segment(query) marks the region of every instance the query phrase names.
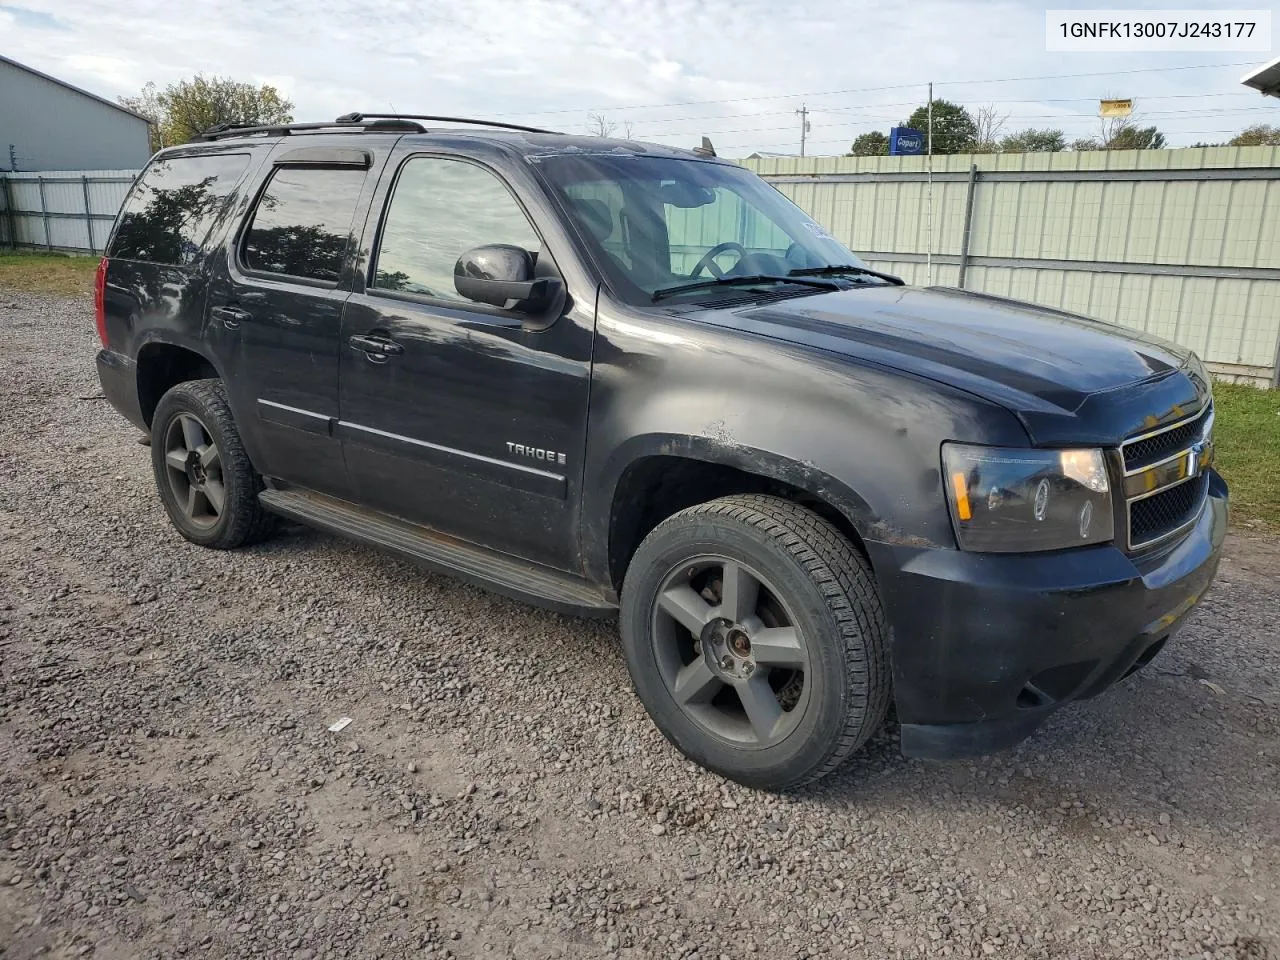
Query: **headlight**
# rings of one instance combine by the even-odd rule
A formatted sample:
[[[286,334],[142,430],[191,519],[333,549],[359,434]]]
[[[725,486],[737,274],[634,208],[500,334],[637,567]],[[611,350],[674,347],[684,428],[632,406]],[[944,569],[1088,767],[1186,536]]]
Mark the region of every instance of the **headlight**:
[[[1058,549],[1108,541],[1114,537],[1112,507],[1105,461],[1100,449],[1048,450],[986,447],[946,442],[942,448],[943,468],[951,515],[959,546],[965,550],[996,552],[1026,552]]]

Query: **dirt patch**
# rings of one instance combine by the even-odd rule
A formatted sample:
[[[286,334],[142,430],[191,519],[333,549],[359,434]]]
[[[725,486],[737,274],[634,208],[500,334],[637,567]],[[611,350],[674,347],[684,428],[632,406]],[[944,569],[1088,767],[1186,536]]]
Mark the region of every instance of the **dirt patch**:
[[[7,295],[0,317],[0,906],[0,957],[485,957],[837,957],[1182,958],[1280,957],[1280,649],[1280,542],[1235,533],[1218,582],[1184,631],[1152,665],[1097,700],[1062,711],[1034,739],[1003,755],[950,765],[903,760],[891,726],[836,776],[786,799],[731,786],[683,761],[657,734],[630,691],[614,626],[546,614],[318,534],[293,530],[257,548],[231,553],[198,550],[166,525],[136,433],[100,401],[90,362],[95,342],[86,302]],[[338,734],[326,728],[343,715],[354,721]]]

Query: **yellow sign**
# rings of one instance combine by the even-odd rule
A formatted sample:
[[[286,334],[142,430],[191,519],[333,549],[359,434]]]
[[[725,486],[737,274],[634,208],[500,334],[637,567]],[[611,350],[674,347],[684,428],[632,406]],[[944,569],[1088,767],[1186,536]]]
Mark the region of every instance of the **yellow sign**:
[[[1133,99],[1102,99],[1100,103],[1100,116],[1106,118],[1127,117],[1131,115],[1133,107]]]

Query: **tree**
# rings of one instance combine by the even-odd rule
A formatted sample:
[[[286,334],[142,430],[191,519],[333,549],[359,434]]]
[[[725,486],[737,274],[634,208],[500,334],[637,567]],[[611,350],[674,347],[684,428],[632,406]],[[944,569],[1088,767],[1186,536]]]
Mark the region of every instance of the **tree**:
[[[1076,140],[1070,148],[1075,151],[1096,150],[1131,150],[1164,149],[1167,145],[1167,138],[1155,126],[1143,127],[1137,126],[1133,117],[1114,119],[1103,119],[1102,124],[1102,134],[1100,138],[1087,138]]]
[[[1128,123],[1116,125],[1109,136],[1104,142],[1104,150],[1131,150],[1164,149],[1167,144],[1166,137],[1155,126],[1141,127]]]
[[[150,122],[149,133],[151,151],[155,152],[165,145],[161,137],[161,127],[163,120],[163,111],[158,102],[159,96],[155,82],[147,82],[137,97],[118,97],[118,103],[127,109],[146,118]]]
[[[932,152],[936,154],[951,154],[967,152],[972,149],[977,137],[977,129],[973,119],[963,107],[946,100],[934,100],[932,106]],[[921,106],[903,124],[924,134],[928,144],[929,112],[928,106]]]
[[[1039,130],[1030,128],[1004,137],[1000,144],[1001,152],[1016,153],[1061,152],[1067,148],[1064,132],[1059,129],[1049,129]]]
[[[861,134],[853,141],[848,155],[859,157],[888,155],[890,143],[888,138],[883,132],[873,131]]]
[[[975,130],[974,142],[971,150],[975,153],[997,153],[1000,148],[1000,134],[1008,118],[1008,114],[1000,115],[993,104],[978,109],[977,114],[973,119]]]
[[[1261,124],[1247,128],[1228,142],[1227,146],[1280,146],[1280,127],[1265,124]]]
[[[609,119],[605,115],[598,113],[590,113],[588,117],[588,134],[597,137],[608,138],[613,136],[618,127],[617,123]],[[622,139],[631,140],[633,126],[631,121],[624,121],[622,125]]]
[[[283,124],[292,122],[293,103],[283,98],[275,87],[264,84],[258,87],[228,78],[198,74],[194,78],[169,85],[163,92],[157,92],[155,83],[147,83],[138,97],[119,98],[121,105],[153,120],[153,148],[187,142],[202,131],[219,123]]]

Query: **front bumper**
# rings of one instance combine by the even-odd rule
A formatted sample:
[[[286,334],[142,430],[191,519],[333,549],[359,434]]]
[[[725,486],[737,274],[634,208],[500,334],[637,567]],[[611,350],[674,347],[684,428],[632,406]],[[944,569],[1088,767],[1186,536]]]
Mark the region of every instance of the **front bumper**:
[[[1131,558],[1112,544],[1036,555],[1001,555],[867,543],[893,633],[892,654],[896,707],[902,726],[902,750],[909,756],[942,759],[976,755],[1008,747],[1026,738],[1061,704],[1096,695],[1155,656],[1205,592],[1216,573],[1227,526],[1227,488],[1220,476],[1211,472],[1208,501],[1196,524],[1184,538],[1147,556]]]

